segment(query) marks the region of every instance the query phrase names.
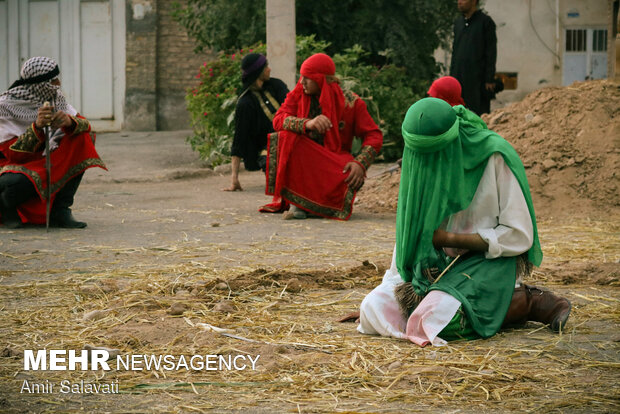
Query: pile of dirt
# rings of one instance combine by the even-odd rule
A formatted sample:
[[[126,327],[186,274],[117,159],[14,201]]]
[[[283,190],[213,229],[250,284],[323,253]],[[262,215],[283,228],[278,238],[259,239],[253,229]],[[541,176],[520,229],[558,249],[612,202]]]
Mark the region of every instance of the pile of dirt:
[[[575,83],[566,87],[549,87],[532,92],[521,101],[482,116],[489,128],[497,132],[513,145],[521,157],[526,169],[537,214],[548,217],[557,217],[567,213],[591,216],[605,216],[620,205],[618,194],[618,167],[620,156],[620,85],[604,80]],[[399,172],[389,175],[382,175],[368,180],[360,194],[359,207],[374,212],[395,211],[400,177]]]
[[[270,271],[261,268],[238,276],[225,282],[233,293],[246,289],[253,289],[257,286],[280,286],[291,292],[297,292],[308,289],[325,288],[337,290],[348,289],[355,287],[371,288],[378,284],[386,270],[384,266],[375,264],[366,260],[361,265],[345,271],[336,269],[302,272],[292,272],[281,270]]]
[[[375,213],[396,212],[400,179],[400,170],[394,171],[393,170],[387,173],[378,175],[374,177],[370,177],[366,180],[362,189],[358,192],[355,205],[362,210]]]
[[[565,261],[547,267],[546,276],[561,281],[564,285],[573,284],[595,285],[604,286],[620,286],[620,263],[616,262],[610,262],[604,263],[591,261],[584,263],[573,263]]]

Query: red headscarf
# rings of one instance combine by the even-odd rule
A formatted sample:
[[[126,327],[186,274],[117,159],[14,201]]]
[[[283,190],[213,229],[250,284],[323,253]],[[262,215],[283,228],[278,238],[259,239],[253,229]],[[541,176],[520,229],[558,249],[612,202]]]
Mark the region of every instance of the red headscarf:
[[[461,95],[462,88],[459,82],[456,78],[449,76],[444,76],[434,81],[427,92],[430,97],[432,97],[444,100],[452,106],[461,105],[465,105]]]
[[[327,55],[322,53],[318,53],[311,56],[303,62],[300,71],[302,77],[306,77],[316,82],[321,89],[319,100],[321,108],[322,114],[328,117],[331,121],[333,126],[324,134],[324,146],[332,151],[338,152],[341,148],[341,143],[339,133],[339,123],[342,117],[345,101],[342,90],[335,75],[335,65],[332,59]],[[299,101],[297,117],[307,117],[309,113],[311,100],[310,96],[304,93],[300,78],[295,88],[291,93]]]

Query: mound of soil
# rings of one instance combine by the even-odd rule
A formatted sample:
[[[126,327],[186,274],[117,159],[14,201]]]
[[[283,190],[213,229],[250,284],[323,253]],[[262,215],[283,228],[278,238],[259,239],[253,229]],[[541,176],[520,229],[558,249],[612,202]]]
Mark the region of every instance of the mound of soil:
[[[394,171],[393,170],[388,173],[378,175],[374,177],[370,176],[365,182],[363,188],[358,192],[355,206],[365,211],[369,211],[375,213],[396,212],[400,179],[401,175],[400,170]]]
[[[598,217],[618,213],[617,209],[620,204],[618,193],[618,177],[620,153],[620,85],[604,80],[575,83],[566,87],[548,87],[532,92],[521,101],[482,116],[489,128],[497,132],[513,145],[521,157],[526,169],[537,213],[543,216],[561,216],[567,213]],[[358,204],[364,209],[376,212],[395,211],[400,174],[396,172],[371,178],[360,192]]]
[[[362,287],[371,288],[380,282],[381,278],[385,272],[386,268],[365,260],[361,265],[345,271],[332,269],[306,272],[270,271],[263,269],[257,269],[251,272],[242,274],[226,282],[233,292],[248,289],[253,289],[257,286],[286,286],[288,291],[294,292],[321,287],[336,290],[349,289],[355,287]]]
[[[595,262],[591,261],[584,263],[571,263],[567,261],[547,267],[547,271],[546,276],[550,278],[558,280],[567,285],[572,284],[596,285],[605,286],[620,286],[620,263],[616,262]]]

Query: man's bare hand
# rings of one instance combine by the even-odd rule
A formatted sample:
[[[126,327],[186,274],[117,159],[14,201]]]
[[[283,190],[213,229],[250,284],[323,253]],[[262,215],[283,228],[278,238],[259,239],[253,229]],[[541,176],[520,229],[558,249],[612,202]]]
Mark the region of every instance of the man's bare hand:
[[[454,248],[458,254],[463,254],[469,251],[487,252],[489,247],[488,243],[482,239],[480,235],[476,233],[452,233],[441,229],[436,229],[433,235],[432,243],[436,249],[447,248]]]
[[[73,121],[69,115],[64,112],[60,111],[57,111],[52,117],[52,121],[51,126],[55,128],[68,128],[72,126],[73,125]]]
[[[351,161],[344,166],[343,173],[350,171],[349,175],[345,178],[345,182],[352,190],[357,191],[363,185],[365,173],[364,170],[358,163]]]
[[[49,106],[43,106],[38,109],[37,119],[35,121],[35,126],[40,129],[41,129],[52,124],[53,116],[53,107]]]
[[[323,134],[332,127],[332,123],[330,119],[325,115],[321,114],[306,123],[306,129],[313,130],[321,134]]]
[[[51,106],[43,106],[38,109],[37,119],[35,121],[35,126],[40,129],[42,129],[47,126],[50,126],[54,128],[67,128],[73,126],[73,121],[69,115],[62,111],[54,112],[54,108]]]
[[[435,248],[439,250],[440,249],[444,247],[448,246],[448,242],[450,234],[446,231],[441,229],[438,229],[434,231],[432,242]]]
[[[359,323],[360,314],[359,310],[351,313],[343,317],[339,318],[336,322],[344,323],[345,322],[354,322]]]

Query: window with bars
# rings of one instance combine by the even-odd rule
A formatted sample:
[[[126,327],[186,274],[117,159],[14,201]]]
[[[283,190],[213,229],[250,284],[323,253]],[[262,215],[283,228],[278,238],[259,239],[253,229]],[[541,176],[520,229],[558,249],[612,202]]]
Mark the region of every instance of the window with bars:
[[[586,51],[587,47],[586,42],[587,29],[566,29],[566,52],[581,52]]]
[[[608,32],[604,27],[574,27],[565,29],[564,53],[562,57],[562,85],[568,85],[575,81],[581,81],[591,79],[604,79],[607,75],[607,62]]]
[[[588,49],[588,45],[589,37],[591,37],[592,45],[592,52],[605,52],[607,49],[607,29],[596,29],[592,30],[584,29],[566,29],[566,43],[565,52],[586,52]]]
[[[607,50],[607,30],[593,30],[593,45],[592,50],[595,52],[603,52]]]

